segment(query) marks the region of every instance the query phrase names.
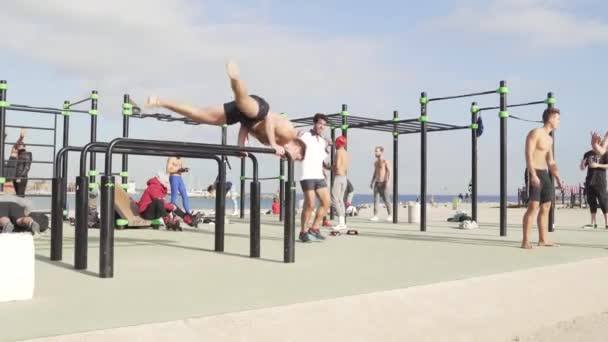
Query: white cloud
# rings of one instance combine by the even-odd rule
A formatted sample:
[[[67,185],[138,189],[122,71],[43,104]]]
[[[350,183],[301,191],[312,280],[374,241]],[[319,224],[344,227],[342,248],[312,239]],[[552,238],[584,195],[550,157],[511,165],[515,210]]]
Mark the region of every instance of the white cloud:
[[[529,1],[516,0],[512,1],[494,1],[485,6],[476,6],[472,5],[459,7],[445,17],[435,18],[429,27],[458,34],[467,34],[469,38],[477,36],[502,36],[516,39],[528,48],[539,49],[557,49],[580,48],[598,44],[608,43],[608,24],[596,18],[579,17],[568,11],[561,2],[549,1]]]

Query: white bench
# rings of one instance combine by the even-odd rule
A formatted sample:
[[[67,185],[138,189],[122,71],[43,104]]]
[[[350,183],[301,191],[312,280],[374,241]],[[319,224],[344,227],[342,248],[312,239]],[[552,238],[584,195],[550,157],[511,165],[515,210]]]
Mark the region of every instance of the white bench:
[[[32,235],[29,233],[12,233],[8,234],[0,234],[0,302],[23,300],[33,299],[34,291],[35,269],[35,249]]]

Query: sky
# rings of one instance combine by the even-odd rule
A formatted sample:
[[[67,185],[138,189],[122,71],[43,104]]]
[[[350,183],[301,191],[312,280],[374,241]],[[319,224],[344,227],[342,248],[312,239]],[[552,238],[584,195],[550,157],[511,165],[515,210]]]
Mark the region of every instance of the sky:
[[[225,72],[225,61],[235,59],[251,92],[265,97],[274,111],[287,113],[293,118],[309,116],[317,112],[336,113],[346,103],[351,115],[390,119],[396,109],[402,118],[418,118],[420,92],[436,97],[497,89],[500,79],[509,82],[509,104],[543,100],[549,91],[554,92],[562,115],[561,126],[556,133],[556,160],[567,185],[582,183],[585,174],[578,169],[580,159],[589,146],[590,130],[607,131],[603,102],[606,76],[605,57],[608,51],[608,4],[599,0],[557,1],[528,0],[411,2],[407,1],[235,1],[145,0],[92,2],[59,0],[5,0],[0,15],[4,33],[0,65],[0,79],[8,80],[8,102],[36,106],[60,106],[64,101],[84,98],[94,89],[99,91],[99,141],[108,141],[122,134],[121,102],[125,92],[141,103],[151,94],[200,106],[225,103],[232,98]],[[435,195],[465,192],[471,175],[470,130],[429,134],[428,143],[428,190]],[[388,160],[392,160],[392,138],[390,134],[353,129],[349,134],[349,148],[353,166],[348,174],[358,193],[369,193],[374,146],[385,146]],[[499,194],[499,121],[497,112],[484,112],[484,134],[479,140],[479,194]],[[198,142],[220,142],[220,128],[131,119],[131,137]],[[536,124],[508,120],[508,190],[512,195],[523,182],[525,136]],[[419,193],[420,161],[420,135],[400,136],[399,179],[400,193]],[[461,125],[469,125],[471,100],[483,106],[498,106],[497,94],[429,104],[429,121]],[[140,185],[165,167],[164,158],[130,157],[130,176]],[[191,171],[185,182],[192,187],[205,187],[215,179],[215,167],[207,161],[188,160]],[[6,124],[53,126],[53,116],[10,111]],[[89,141],[88,116],[71,116],[70,145],[82,145]],[[268,155],[260,158],[260,176],[278,176],[278,160]],[[511,114],[534,120],[540,119],[544,106],[511,109]],[[48,132],[28,131],[28,143],[50,143],[54,137]],[[29,177],[50,176],[50,167],[36,164]],[[36,160],[51,160],[49,149],[31,147]],[[237,181],[240,173],[237,159],[227,178]],[[77,158],[70,157],[70,180],[77,171]],[[277,183],[263,183],[262,192],[275,192]],[[237,126],[229,128],[229,143],[236,143]],[[9,141],[13,141],[18,131],[9,128]]]

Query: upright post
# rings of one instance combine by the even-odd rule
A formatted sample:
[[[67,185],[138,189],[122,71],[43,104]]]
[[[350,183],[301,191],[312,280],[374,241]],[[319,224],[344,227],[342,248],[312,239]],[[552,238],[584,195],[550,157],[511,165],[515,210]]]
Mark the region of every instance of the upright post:
[[[399,150],[399,139],[398,124],[396,123],[399,119],[398,111],[393,111],[393,121],[395,122],[393,126],[393,184],[393,223],[397,225],[399,218],[399,188],[398,184],[399,180],[398,166],[399,162],[398,156]]]
[[[91,117],[90,126],[90,142],[97,142],[97,128],[98,106],[98,93],[96,90],[92,90],[90,98],[91,98],[91,109],[89,113]],[[96,184],[96,177],[97,173],[96,166],[96,157],[95,153],[91,153],[90,162],[90,170],[91,172],[89,180],[89,184]],[[68,160],[65,157],[64,160]]]
[[[52,179],[51,225],[51,251],[50,256],[51,260],[56,261],[62,260],[63,225],[63,221],[62,216],[63,216],[61,200],[61,179],[57,177]]]
[[[348,150],[348,108],[347,104],[342,104],[341,117],[341,135],[346,139],[347,143],[344,147],[345,150]],[[331,168],[330,172],[335,180],[335,167],[334,163],[336,158],[334,156],[334,162],[332,162]],[[335,136],[332,140],[332,151],[334,154],[336,150],[335,147]],[[333,188],[333,183],[332,186],[329,190],[330,190],[330,194]],[[335,211],[331,210],[332,214],[333,215]],[[343,219],[346,220],[346,214]],[[343,200],[342,198],[338,200]]]
[[[554,232],[555,224],[555,190],[554,179],[550,172],[550,176],[552,187],[551,207],[550,209],[548,223],[548,232]],[[547,109],[555,108],[554,107],[556,100],[553,93],[549,92],[545,101],[547,105]],[[551,135],[553,139],[552,150],[553,155],[555,158],[555,150],[556,136],[555,131],[551,131]]]
[[[479,108],[476,102],[473,102],[471,106],[471,174],[471,193],[472,215],[472,219],[477,223],[478,199],[478,154],[478,149],[477,145],[478,141],[477,133],[479,128],[477,123],[478,117]]]
[[[114,178],[111,174],[111,170],[109,171],[110,175],[104,174],[101,178],[100,193],[101,191],[100,208],[100,221],[101,219],[100,232],[99,271],[101,278],[113,278],[113,268],[114,262],[113,257],[114,253],[114,212],[113,208],[114,200]]]
[[[286,195],[286,213],[284,223],[284,257],[283,259],[285,263],[291,263],[295,262],[295,239],[296,235],[295,230],[295,194],[296,188],[294,180],[294,163],[292,159],[288,159],[288,171]]]
[[[245,165],[246,167],[246,161],[245,157],[241,157],[241,166],[240,171],[241,169],[240,184],[240,218],[244,220],[245,212],[245,195],[246,197],[245,188],[245,180],[246,176],[245,171],[246,173]]]
[[[332,188],[333,190],[334,179],[335,181],[335,175],[333,171],[334,166],[335,162],[335,148],[333,148],[333,146],[330,149],[330,164],[331,168],[330,173],[330,192]],[[331,137],[332,145],[335,140],[335,127],[331,126]],[[334,213],[333,206],[330,206],[330,219],[333,220],[334,218]]]
[[[62,176],[63,177],[59,178],[60,184],[60,197],[61,209],[63,220],[68,220],[67,203],[67,189],[68,169],[68,157],[62,159]],[[70,110],[69,112],[70,102],[68,101],[64,101],[64,109],[67,109],[62,112],[64,118],[63,123],[63,136],[62,147],[65,147],[69,145],[69,134]]]
[[[123,115],[123,128],[122,137],[127,138],[129,137],[130,121],[130,117],[133,113],[133,106],[131,102],[129,94],[124,94],[123,99],[122,111]],[[128,155],[123,153],[122,157],[121,170],[120,176],[123,189],[128,190]]]
[[[8,86],[6,80],[0,80],[0,141],[1,145],[0,152],[0,191],[4,192],[4,185],[6,181],[5,174],[5,140],[6,112],[6,107],[10,106],[7,100],[7,90]]]
[[[285,208],[285,159],[281,157],[280,161],[280,165],[279,186],[279,202],[280,206],[279,221],[283,222],[284,218]]]
[[[260,257],[260,241],[261,237],[260,206],[260,184],[259,180],[255,179],[250,184],[251,191],[250,202],[250,257]]]
[[[87,219],[89,203],[87,187],[88,187],[88,181],[87,177],[76,176],[76,191],[75,208],[76,212],[75,219],[76,217],[75,227],[76,231],[75,236],[76,240],[74,254],[74,265],[75,269],[86,269],[88,262],[88,250],[87,246],[88,234],[88,230]],[[67,155],[63,158],[67,158]]]
[[[221,162],[219,163],[218,178],[218,183],[216,189],[216,202],[215,225],[215,251],[220,252],[224,252],[225,214],[225,198],[226,168],[227,167],[223,156]]]
[[[420,231],[426,231],[426,215],[427,203],[426,199],[427,191],[427,123],[428,119],[427,112],[427,108],[428,100],[426,92],[422,92],[420,98],[421,112],[419,120],[421,125],[421,175],[420,173],[421,180],[420,187],[421,185],[420,194],[421,213],[420,222]]]
[[[507,96],[508,90],[506,81],[502,80],[499,86],[498,92],[500,96],[500,110],[499,114],[500,120],[500,236],[507,236],[507,120],[509,116],[507,109]]]

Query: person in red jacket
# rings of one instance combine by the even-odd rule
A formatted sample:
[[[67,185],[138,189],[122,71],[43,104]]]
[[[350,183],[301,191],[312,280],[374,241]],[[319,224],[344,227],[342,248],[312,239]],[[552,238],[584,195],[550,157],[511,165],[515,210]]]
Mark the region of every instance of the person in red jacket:
[[[165,198],[167,194],[168,180],[164,181],[162,176],[158,176],[147,180],[147,187],[137,203],[139,211],[141,217],[149,220],[163,217],[166,224],[177,225],[172,214],[174,214],[182,218],[185,223],[191,226],[197,226],[199,219],[198,214],[194,217],[185,213],[176,205],[166,202]]]

